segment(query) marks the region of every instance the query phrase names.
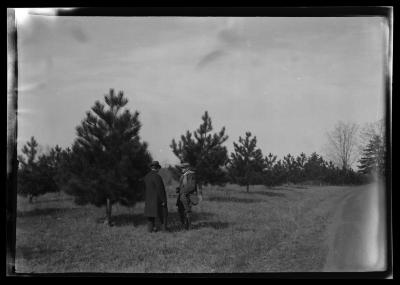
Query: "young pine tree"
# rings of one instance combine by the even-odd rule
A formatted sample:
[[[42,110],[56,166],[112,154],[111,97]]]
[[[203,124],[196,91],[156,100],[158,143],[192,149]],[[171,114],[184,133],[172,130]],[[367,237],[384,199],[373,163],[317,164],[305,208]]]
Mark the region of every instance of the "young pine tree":
[[[17,193],[29,199],[29,203],[33,203],[33,198],[49,192],[55,192],[60,190],[55,182],[54,177],[56,166],[51,163],[50,158],[50,154],[45,154],[38,156],[38,144],[34,137],[32,137],[22,149],[23,156],[19,154],[18,159],[20,163],[20,167],[18,171],[18,178]]]
[[[289,152],[289,154],[283,157],[283,165],[286,171],[286,183],[293,182],[291,183],[296,183],[297,181],[296,177],[297,173],[297,165],[294,156],[292,156]]]
[[[279,185],[285,183],[287,180],[287,174],[286,169],[281,160],[279,160],[273,165],[272,172],[272,185]]]
[[[306,154],[302,152],[299,156],[296,157],[296,177],[298,182],[304,182],[305,178],[305,164],[307,160],[307,158]]]
[[[239,143],[233,143],[234,147],[234,151],[231,155],[229,166],[229,173],[231,178],[233,182],[246,186],[246,191],[249,192],[249,186],[256,184],[261,182],[262,172],[265,166],[262,151],[256,146],[257,142],[256,135],[252,138],[251,132],[246,132],[245,138],[239,137]]]
[[[277,158],[277,156],[272,154],[273,153],[269,153],[264,159],[264,162],[265,166],[263,170],[263,175],[264,179],[263,183],[267,186],[269,187],[274,185],[274,177],[273,172],[274,166],[276,162]]]
[[[69,175],[62,177],[67,179],[67,193],[74,195],[76,203],[81,204],[89,203],[99,207],[106,205],[106,223],[111,224],[112,204],[119,203],[126,206],[132,206],[143,196],[143,184],[140,179],[147,173],[151,158],[145,142],[141,142],[139,135],[141,125],[137,110],[133,115],[128,109],[122,110],[128,103],[121,90],[117,95],[112,88],[108,95],[104,95],[105,105],[97,100],[91,110],[86,113],[86,117],[76,129],[78,136],[73,145],[71,154],[66,155],[69,161],[67,168]]]
[[[304,165],[305,176],[307,180],[320,183],[324,180],[324,176],[326,173],[327,166],[326,163],[322,157],[315,152],[313,152],[308,158],[306,163]]]
[[[196,169],[196,176],[200,188],[202,185],[213,184],[220,185],[226,182],[226,174],[223,168],[228,160],[226,147],[222,145],[229,137],[225,134],[225,126],[217,133],[211,133],[213,129],[211,119],[206,111],[202,117],[203,122],[198,129],[193,132],[187,131],[186,135],[182,135],[181,140],[177,143],[174,138],[170,146],[173,152],[179,159],[181,163],[186,162]]]

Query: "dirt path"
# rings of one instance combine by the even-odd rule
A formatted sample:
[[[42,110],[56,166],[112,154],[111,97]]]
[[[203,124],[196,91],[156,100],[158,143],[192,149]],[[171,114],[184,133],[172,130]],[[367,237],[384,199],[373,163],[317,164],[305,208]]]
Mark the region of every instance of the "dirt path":
[[[336,209],[326,233],[328,248],[329,248],[324,268],[324,271],[331,272],[384,270],[385,266],[384,258],[386,249],[384,244],[385,222],[383,208],[383,191],[376,186],[367,186],[354,188],[351,192],[347,192],[337,200]]]

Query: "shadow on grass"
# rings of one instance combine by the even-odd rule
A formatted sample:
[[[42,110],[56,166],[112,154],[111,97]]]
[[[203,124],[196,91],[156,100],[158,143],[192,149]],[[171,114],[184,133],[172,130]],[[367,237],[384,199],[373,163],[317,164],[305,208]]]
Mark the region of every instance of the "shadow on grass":
[[[58,198],[55,198],[43,200],[37,200],[33,203],[38,204],[60,202],[73,202],[74,200],[73,198],[69,198],[62,197]]]
[[[267,191],[255,191],[251,192],[251,191],[248,193],[246,194],[256,194],[263,195],[271,197],[286,197],[286,194],[282,193],[271,192]]]
[[[268,190],[274,191],[284,190],[289,191],[287,190],[302,189],[306,189],[310,188],[309,185],[293,184],[289,185],[287,185],[277,186],[267,187]]]
[[[112,216],[112,222],[114,226],[125,226],[129,225],[133,226],[137,226],[146,224],[147,220],[145,216],[142,214],[119,214],[121,215],[116,215]],[[97,219],[98,224],[99,223],[103,223],[104,221],[104,217]]]
[[[192,212],[192,229],[208,228],[219,229],[227,228],[229,225],[229,223],[209,220],[216,215],[208,212]],[[147,218],[141,213],[136,214],[124,214],[113,216],[112,221],[114,226],[128,226],[130,225],[135,227],[142,226],[147,224]],[[168,226],[169,232],[174,232],[183,231],[184,229],[180,220],[179,214],[175,211],[170,211],[168,214]],[[105,219],[99,219],[98,222],[101,222]]]
[[[260,199],[240,198],[232,196],[211,196],[213,197],[209,197],[205,200],[213,202],[229,202],[246,203],[251,203],[260,202]]]
[[[27,260],[31,260],[38,257],[48,256],[57,252],[64,251],[60,249],[56,250],[57,249],[42,248],[34,248],[26,246],[21,246],[16,248],[16,258],[22,258]]]
[[[196,223],[196,221],[195,220],[192,226],[192,229],[210,228],[217,229],[224,229],[229,227],[229,223],[225,222],[212,221],[200,222]]]
[[[60,214],[73,209],[68,208],[37,208],[39,209],[35,209],[28,211],[18,211],[17,209],[17,217],[29,217],[44,216],[49,215]]]
[[[223,229],[228,228],[230,224],[226,222],[216,221],[204,221],[194,218],[193,217],[191,226],[191,230],[195,230],[205,228],[219,229]],[[168,232],[175,232],[186,231],[184,227],[180,221],[178,220],[174,220],[169,222],[168,227]]]

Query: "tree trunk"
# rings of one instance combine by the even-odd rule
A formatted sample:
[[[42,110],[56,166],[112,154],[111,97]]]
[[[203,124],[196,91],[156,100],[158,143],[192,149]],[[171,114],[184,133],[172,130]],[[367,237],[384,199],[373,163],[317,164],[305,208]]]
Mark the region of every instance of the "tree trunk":
[[[29,200],[28,199],[30,205],[31,204],[33,203],[33,196],[31,195],[28,196]]]
[[[105,223],[110,226],[112,225],[111,220],[112,206],[111,202],[109,198],[107,198],[106,205],[106,216]]]
[[[248,194],[249,190],[249,184],[247,184],[246,187],[246,191]]]

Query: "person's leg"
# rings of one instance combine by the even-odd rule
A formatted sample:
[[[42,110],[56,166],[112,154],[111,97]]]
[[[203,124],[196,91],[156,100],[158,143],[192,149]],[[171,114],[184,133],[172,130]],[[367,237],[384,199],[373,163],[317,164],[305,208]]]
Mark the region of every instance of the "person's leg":
[[[148,217],[147,220],[147,230],[148,232],[152,232],[154,231],[155,223],[155,218],[153,217]]]
[[[191,228],[191,212],[186,212],[186,219],[185,226],[186,230],[190,230]]]
[[[168,209],[166,206],[162,208],[161,226],[161,228],[163,231],[167,231],[167,225],[168,213]]]
[[[183,226],[185,222],[185,212],[184,207],[179,197],[178,198],[177,203],[179,218],[180,216],[180,220],[182,224]]]
[[[182,195],[181,200],[184,210],[184,225],[187,230],[191,228],[191,207],[189,199],[187,196]]]

